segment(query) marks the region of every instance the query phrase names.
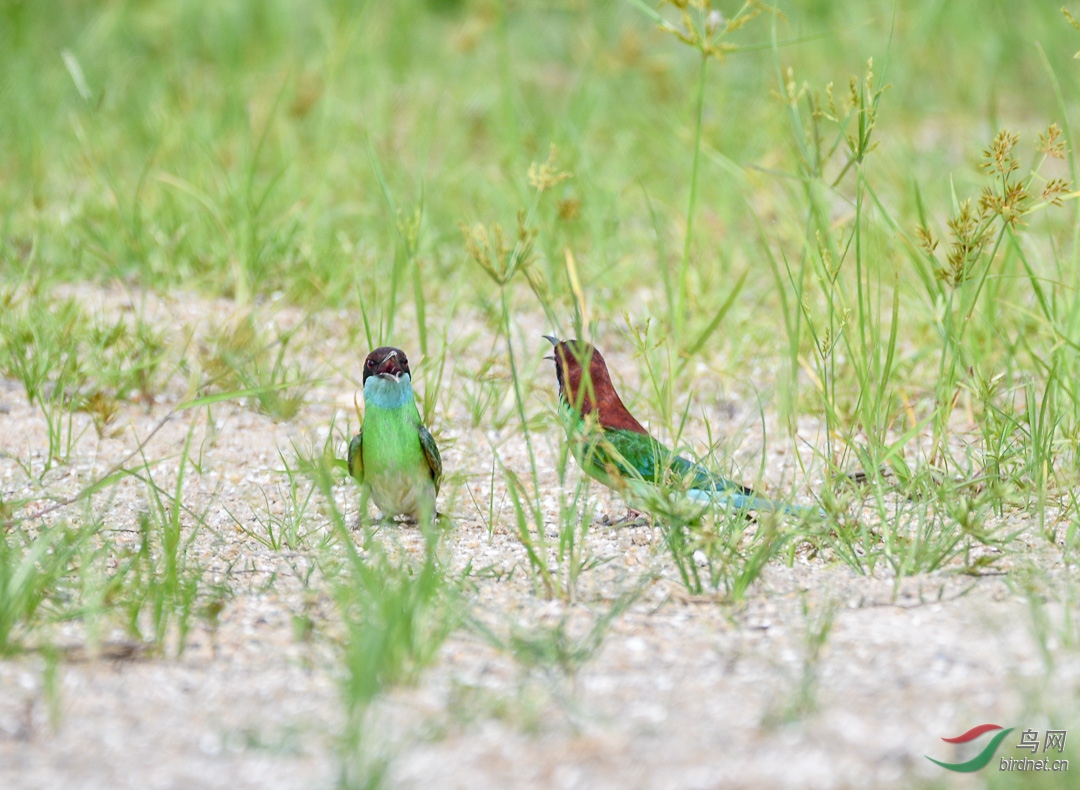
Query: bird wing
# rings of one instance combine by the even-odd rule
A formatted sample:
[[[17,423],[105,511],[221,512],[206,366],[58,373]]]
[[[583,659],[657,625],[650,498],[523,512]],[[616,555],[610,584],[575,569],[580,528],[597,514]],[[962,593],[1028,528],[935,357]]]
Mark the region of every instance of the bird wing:
[[[825,514],[819,510],[776,502],[737,482],[715,475],[702,465],[674,453],[651,435],[617,429],[604,429],[601,434],[593,433],[587,435],[582,466],[593,476],[612,487],[630,489],[642,495],[641,483],[651,484],[668,491],[681,490],[693,501],[702,504],[725,505],[740,510],[755,510],[759,512],[778,512],[804,517]]]
[[[661,468],[670,452],[650,435],[619,429],[601,429],[595,426],[583,436],[583,449],[582,466],[600,479],[601,475],[609,480],[604,483],[611,485],[610,478],[616,477],[653,483],[657,482],[657,470]]]
[[[603,467],[609,474],[613,472],[628,480],[640,480],[670,490],[684,490],[695,500],[729,502],[736,507],[768,511],[786,508],[759,495],[751,488],[712,473],[702,465],[674,453],[670,449],[650,435],[627,431],[605,430],[603,440],[595,442],[590,451],[593,462]]]
[[[418,427],[419,439],[434,483],[437,495],[442,475],[442,463],[440,454],[434,439],[430,433],[422,423]]]
[[[364,473],[362,454],[362,428],[357,435],[352,438],[349,445],[347,459],[349,474],[362,484]]]

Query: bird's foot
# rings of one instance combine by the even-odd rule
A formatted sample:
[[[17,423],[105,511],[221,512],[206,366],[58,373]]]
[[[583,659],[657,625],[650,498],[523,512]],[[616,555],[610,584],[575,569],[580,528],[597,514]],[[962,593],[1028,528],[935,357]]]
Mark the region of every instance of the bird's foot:
[[[372,530],[379,530],[389,525],[393,525],[396,521],[393,517],[383,514],[373,517],[369,514],[361,513],[357,519],[354,529],[359,530],[369,529]]]
[[[401,515],[389,520],[390,522],[412,527],[419,527],[425,523],[440,526],[447,526],[452,523],[448,514],[441,513],[436,511],[433,517],[424,516],[406,515]]]
[[[634,526],[648,526],[651,522],[647,514],[641,511],[628,507],[625,515],[618,519],[612,520],[609,514],[605,514],[601,519],[600,523],[606,526],[611,526],[620,528]]]

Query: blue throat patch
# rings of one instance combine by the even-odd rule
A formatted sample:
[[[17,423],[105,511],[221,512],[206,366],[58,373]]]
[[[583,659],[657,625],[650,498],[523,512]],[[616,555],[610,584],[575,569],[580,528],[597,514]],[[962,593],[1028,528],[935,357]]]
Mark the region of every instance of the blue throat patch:
[[[411,376],[406,373],[401,376],[399,380],[386,379],[376,375],[370,376],[364,384],[364,398],[366,404],[386,409],[394,409],[399,408],[413,400],[413,396],[411,384]]]

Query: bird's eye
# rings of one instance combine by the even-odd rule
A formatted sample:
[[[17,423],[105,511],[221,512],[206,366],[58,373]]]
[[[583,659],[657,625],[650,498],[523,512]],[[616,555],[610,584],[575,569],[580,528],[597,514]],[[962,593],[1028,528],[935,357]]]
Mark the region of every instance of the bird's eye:
[[[374,360],[370,359],[366,363],[368,368],[374,368],[375,364]]]
[[[408,362],[407,358],[403,357],[402,358],[401,362],[403,367],[407,367],[408,366]]]

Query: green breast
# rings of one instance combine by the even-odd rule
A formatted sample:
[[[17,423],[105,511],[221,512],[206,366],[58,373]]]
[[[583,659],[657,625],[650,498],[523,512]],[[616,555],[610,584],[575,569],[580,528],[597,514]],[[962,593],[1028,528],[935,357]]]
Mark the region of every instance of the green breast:
[[[364,416],[362,449],[364,472],[364,484],[378,508],[388,516],[405,515],[419,520],[432,518],[435,513],[436,485],[421,443],[419,431],[419,416],[414,403],[410,402],[400,407],[385,408],[369,404]]]
[[[363,459],[365,478],[382,473],[407,471],[426,472],[430,475],[418,434],[419,416],[414,403],[408,403],[401,407],[389,409],[369,404],[365,411],[363,423]]]

